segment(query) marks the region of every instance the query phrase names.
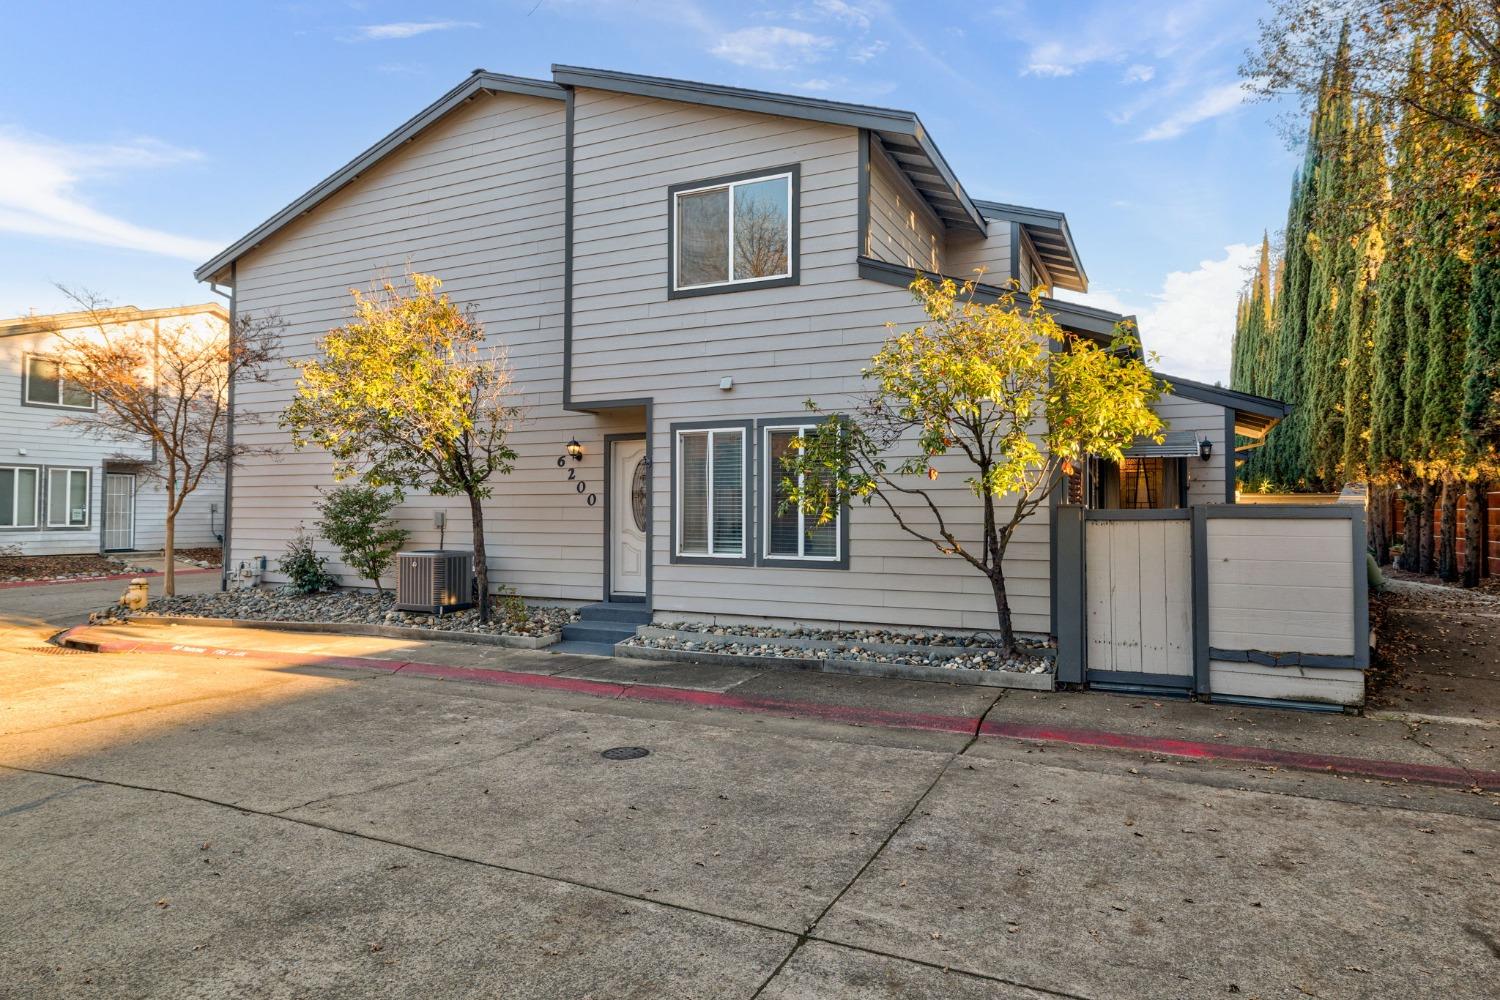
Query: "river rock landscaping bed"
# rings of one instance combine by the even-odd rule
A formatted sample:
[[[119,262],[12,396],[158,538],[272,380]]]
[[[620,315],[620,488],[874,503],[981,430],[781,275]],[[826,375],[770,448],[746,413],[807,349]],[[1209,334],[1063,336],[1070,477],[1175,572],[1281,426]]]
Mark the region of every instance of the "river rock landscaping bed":
[[[22,555],[0,555],[0,583],[33,582],[55,582],[92,579],[104,576],[138,572],[150,572],[147,568],[135,565],[123,559],[95,554],[26,556]]]
[[[366,625],[485,635],[544,638],[556,635],[564,625],[577,619],[575,609],[550,606],[528,607],[526,620],[508,618],[501,607],[494,606],[490,623],[480,624],[476,608],[436,616],[394,610],[394,595],[347,591],[305,595],[282,589],[260,589],[186,595],[153,599],[142,612],[132,612],[117,606],[90,618],[98,624],[113,620],[163,618],[190,618],[261,622],[325,624],[339,626]]]
[[[1054,666],[1051,648],[1036,643],[1011,656],[981,642],[986,637],[944,632],[907,633],[882,630],[849,630],[814,628],[787,629],[676,623],[642,628],[638,635],[615,647],[624,655],[643,658],[698,659],[713,662],[807,668],[850,673],[1050,690]]]

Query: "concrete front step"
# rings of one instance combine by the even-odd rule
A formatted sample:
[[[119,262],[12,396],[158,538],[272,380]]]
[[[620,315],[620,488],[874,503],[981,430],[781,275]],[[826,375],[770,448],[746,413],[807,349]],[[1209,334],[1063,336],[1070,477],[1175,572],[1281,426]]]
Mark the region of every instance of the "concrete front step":
[[[577,654],[609,657],[613,656],[614,648],[612,644],[606,643],[564,639],[547,647],[547,652],[562,654]]]
[[[586,622],[615,622],[633,625],[641,625],[651,623],[652,613],[643,603],[615,602],[604,601],[579,607],[580,618]]]
[[[635,635],[639,625],[610,621],[582,621],[566,624],[562,629],[562,637],[564,641],[578,641],[604,644],[611,646]]]

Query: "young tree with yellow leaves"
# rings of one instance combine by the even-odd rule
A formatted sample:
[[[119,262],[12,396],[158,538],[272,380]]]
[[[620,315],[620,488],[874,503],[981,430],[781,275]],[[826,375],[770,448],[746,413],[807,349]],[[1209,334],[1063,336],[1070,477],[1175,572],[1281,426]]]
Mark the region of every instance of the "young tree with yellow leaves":
[[[1039,290],[1020,303],[1012,291],[987,304],[975,299],[976,284],[919,276],[910,287],[929,321],[888,338],[862,374],[872,386],[848,413],[832,413],[795,441],[782,460],[784,506],[800,508],[809,524],[829,525],[852,500],[883,507],[905,533],[968,563],[991,581],[1002,647],[1013,651],[1015,642],[1003,560],[1019,526],[1045,502],[1063,477],[1093,454],[1117,461],[1138,436],[1161,438],[1163,423],[1150,406],[1164,388],[1139,357],[1139,343],[1130,330],[1120,327],[1107,347],[1066,334],[1042,305]],[[942,503],[928,484],[940,477],[935,463],[946,455],[963,459],[966,484],[982,511],[982,531],[978,539],[961,538],[963,513]],[[822,412],[816,401],[808,400],[809,410]]]
[[[492,495],[491,477],[511,472],[516,454],[507,442],[521,411],[515,400],[511,371],[502,350],[487,349],[483,329],[471,311],[452,303],[435,276],[411,273],[405,288],[387,280],[368,294],[353,290],[355,309],[353,321],[328,333],[319,343],[320,356],[297,364],[300,374],[296,397],[282,416],[298,448],[314,443],[332,455],[336,480],[357,475],[370,486],[422,490],[434,495],[468,497],[481,622],[490,621],[490,596],[482,501]]]

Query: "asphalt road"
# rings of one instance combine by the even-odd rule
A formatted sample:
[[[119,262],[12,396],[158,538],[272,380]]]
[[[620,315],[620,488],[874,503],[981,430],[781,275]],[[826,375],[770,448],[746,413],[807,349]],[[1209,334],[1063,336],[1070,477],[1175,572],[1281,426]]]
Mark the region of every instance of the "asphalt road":
[[[0,656],[0,989],[4,997],[853,998],[1493,997],[1500,994],[1500,837],[1492,801],[1457,791],[1203,767],[952,734],[886,730],[323,667],[156,655],[46,652],[35,638],[88,596],[0,591],[0,614],[12,618]],[[650,756],[621,762],[600,755],[614,746],[648,747]]]

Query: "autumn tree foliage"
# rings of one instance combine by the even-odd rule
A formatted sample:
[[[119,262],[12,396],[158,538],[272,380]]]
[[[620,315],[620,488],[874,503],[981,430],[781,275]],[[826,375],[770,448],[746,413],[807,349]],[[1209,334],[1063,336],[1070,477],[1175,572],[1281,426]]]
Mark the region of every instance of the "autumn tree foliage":
[[[516,455],[508,439],[521,414],[504,350],[489,346],[474,312],[451,302],[435,276],[412,272],[402,284],[384,280],[367,293],[353,290],[354,318],[321,338],[316,357],[300,362],[296,396],[281,417],[298,448],[316,444],[333,458],[335,480],[357,476],[370,487],[390,487],[399,496],[412,489],[439,496],[465,496],[469,502],[481,622],[490,620],[490,594],[483,503],[493,493],[492,477],[511,472]]]
[[[856,502],[884,510],[906,534],[967,563],[989,580],[994,596],[1000,645],[1009,650],[1016,645],[1003,558],[1018,528],[1045,502],[1062,477],[1092,454],[1117,461],[1138,437],[1161,439],[1162,423],[1151,407],[1163,388],[1140,358],[1134,331],[1121,327],[1107,346],[1066,334],[1041,304],[1039,293],[1020,299],[1011,291],[988,303],[975,298],[976,284],[920,276],[909,287],[925,312],[927,322],[889,336],[862,374],[868,386],[851,408],[830,413],[795,442],[781,462],[786,503],[801,509],[809,524],[829,525],[846,505]],[[956,464],[981,518],[977,538],[964,531],[972,512],[954,508],[934,484]],[[825,413],[819,402],[808,400],[809,410]]]
[[[55,331],[53,356],[65,381],[94,396],[97,413],[64,417],[58,422],[88,436],[121,445],[130,461],[137,462],[132,453],[144,439],[152,445],[152,459],[137,466],[141,474],[160,483],[165,494],[163,594],[175,595],[175,523],[188,497],[251,452],[241,436],[237,442],[230,430],[230,386],[263,381],[282,324],[275,316],[239,316],[232,328],[205,322],[128,323],[98,294],[62,289],[89,319],[81,326]],[[253,412],[236,415],[242,425],[257,420]]]

